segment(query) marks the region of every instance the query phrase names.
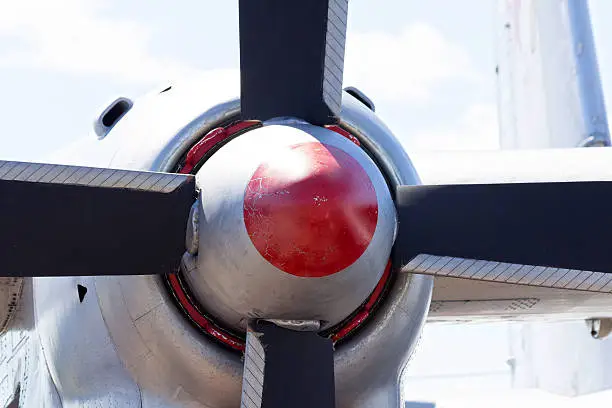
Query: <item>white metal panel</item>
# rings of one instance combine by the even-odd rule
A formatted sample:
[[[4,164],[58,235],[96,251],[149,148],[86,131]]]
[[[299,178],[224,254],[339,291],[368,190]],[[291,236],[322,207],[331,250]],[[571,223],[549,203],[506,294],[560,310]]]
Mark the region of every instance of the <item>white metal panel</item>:
[[[610,141],[605,107],[587,4],[586,0],[501,0],[499,4],[498,69],[498,101],[500,121],[501,147],[505,149],[568,147],[583,145],[608,145]]]

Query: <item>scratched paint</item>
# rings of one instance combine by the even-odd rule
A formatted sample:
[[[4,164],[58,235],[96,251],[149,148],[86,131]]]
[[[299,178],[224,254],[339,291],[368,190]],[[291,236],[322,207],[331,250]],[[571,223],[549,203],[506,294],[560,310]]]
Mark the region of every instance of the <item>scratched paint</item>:
[[[287,158],[276,158],[259,166],[253,175],[245,192],[244,207],[244,220],[250,238],[261,255],[280,270],[300,277],[323,277],[339,272],[354,263],[363,253],[372,239],[378,219],[378,204],[374,186],[365,171],[357,161],[341,149],[320,143],[303,143],[290,147]]]

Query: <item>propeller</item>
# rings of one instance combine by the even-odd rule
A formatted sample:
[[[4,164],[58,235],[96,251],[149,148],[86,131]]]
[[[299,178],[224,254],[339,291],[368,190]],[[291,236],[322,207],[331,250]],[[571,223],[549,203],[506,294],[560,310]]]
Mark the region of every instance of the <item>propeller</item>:
[[[195,199],[194,176],[47,164],[0,161],[0,258],[2,262],[0,276],[20,277],[49,276],[147,275],[168,273],[177,269],[185,249],[185,229],[190,209]]]
[[[612,217],[607,206],[612,198],[612,182],[533,183],[401,186],[396,193],[399,228],[394,250],[394,264],[405,272],[599,292],[612,292],[612,257],[603,238],[612,228]],[[195,196],[195,177],[187,175],[0,161],[0,276],[78,276],[163,274],[175,271],[185,250],[185,228]],[[348,0],[239,0],[241,91],[241,118],[263,121],[278,117],[293,117],[321,126],[337,122],[341,106]],[[247,332],[242,399],[242,407],[273,408],[288,406],[330,408],[335,406],[333,342],[317,334],[317,328],[296,323],[263,320],[251,323]],[[598,217],[584,215],[585,208]],[[602,239],[585,240],[593,235]]]
[[[606,238],[612,230],[612,217],[609,212],[609,205],[612,200],[612,182],[602,181],[546,182],[532,183],[400,186],[397,192],[397,202],[399,229],[395,245],[395,262],[406,272],[498,282],[608,293],[612,292],[612,258]]]
[[[275,0],[239,0],[241,94],[241,112],[243,119],[254,119],[262,121],[277,117],[295,117],[317,125],[328,125],[336,122],[341,108],[343,72],[348,0],[319,0],[297,1]],[[301,332],[267,323],[257,325],[257,335],[249,332],[245,354],[245,370],[242,401],[242,407],[274,408],[287,406],[330,408],[335,406],[333,352],[332,342],[312,332]],[[262,392],[255,392],[251,384],[259,384]],[[257,372],[261,371],[253,380],[251,372]]]
[[[250,325],[247,334],[243,379],[242,400],[242,407],[270,408],[291,406],[296,408],[331,407],[335,406],[335,391],[333,363],[333,340],[318,335],[319,323],[305,325],[300,322],[278,322],[259,320]]]
[[[241,112],[244,119],[255,119],[263,121],[275,117],[296,117],[317,125],[327,125],[335,122],[340,111],[341,103],[348,0],[320,0],[298,1],[274,0],[239,0],[241,96]]]

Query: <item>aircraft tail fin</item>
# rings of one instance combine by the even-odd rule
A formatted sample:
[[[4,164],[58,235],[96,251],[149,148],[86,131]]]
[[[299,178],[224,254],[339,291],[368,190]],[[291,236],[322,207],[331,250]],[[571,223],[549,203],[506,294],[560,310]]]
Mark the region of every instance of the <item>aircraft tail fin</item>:
[[[507,149],[593,146],[610,146],[610,140],[608,124],[587,0],[499,0],[499,13],[498,64],[497,68],[501,147]]]

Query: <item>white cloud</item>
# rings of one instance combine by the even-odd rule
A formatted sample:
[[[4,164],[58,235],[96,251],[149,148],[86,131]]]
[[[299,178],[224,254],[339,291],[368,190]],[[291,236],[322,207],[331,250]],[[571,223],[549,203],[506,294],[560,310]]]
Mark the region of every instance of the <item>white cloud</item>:
[[[21,67],[60,71],[76,75],[105,76],[134,83],[152,84],[179,78],[205,78],[211,89],[236,87],[238,79],[237,69],[219,69],[200,72],[187,63],[154,55],[150,51],[153,28],[148,25],[111,14],[108,0],[21,0],[12,2],[4,2],[0,14],[0,39],[16,45],[0,54],[0,67]],[[463,81],[477,81],[476,71],[465,48],[446,37],[436,28],[425,23],[416,23],[405,26],[400,32],[356,31],[347,35],[345,83],[356,84],[382,105],[427,104],[438,98],[444,86]],[[479,104],[468,108],[459,123],[444,123],[417,134],[405,132],[412,135],[406,144],[409,149],[423,149],[435,145],[450,149],[491,148],[497,147],[497,120],[494,106]]]
[[[80,75],[102,75],[137,83],[151,83],[176,78],[194,77],[198,70],[184,62],[152,55],[149,49],[152,36],[152,26],[114,15],[107,0],[21,0],[3,3],[0,15],[0,39],[23,45],[0,53],[0,67],[48,69]],[[432,26],[424,23],[410,24],[398,33],[377,32],[371,31],[349,33],[346,54],[346,83],[357,83],[377,100],[388,100],[394,102],[421,102],[432,98],[437,87],[446,81],[469,77],[472,71],[469,58],[463,48],[453,43]],[[224,69],[209,73],[221,83],[228,74]]]
[[[120,18],[103,16],[109,4],[102,0],[22,0],[11,2],[4,2],[0,14],[0,39],[4,36],[13,40],[18,37],[26,46],[21,49],[10,51],[0,56],[0,67],[31,67],[49,69],[78,74],[91,74],[106,75],[133,82],[157,82],[171,78],[190,76],[195,75],[195,69],[186,64],[174,60],[152,56],[148,51],[151,34],[150,28],[137,22]]]
[[[448,81],[461,79],[470,80],[476,77],[468,55],[464,48],[443,36],[441,32],[434,27],[424,23],[416,23],[404,27],[399,33],[377,32],[352,32],[348,34],[346,50],[345,83],[357,83],[377,100],[383,99],[395,102],[427,102],[433,98],[436,88]]]
[[[444,36],[442,32],[432,25],[421,22],[408,25],[398,32],[351,32],[347,38],[345,76],[345,84],[356,84],[373,99],[379,108],[379,113],[387,117],[395,124],[394,128],[408,151],[423,150],[468,150],[499,149],[497,110],[494,103],[472,99],[470,95],[463,95],[469,103],[461,103],[462,95],[457,95],[457,89],[483,90],[488,84],[483,79],[464,45]],[[411,112],[411,106],[421,108],[430,105],[439,111],[437,117],[446,119],[424,124],[422,120],[405,121],[405,116],[398,117],[397,111]],[[457,116],[455,109],[460,109]]]
[[[408,151],[421,150],[491,150],[500,148],[497,107],[493,104],[475,104],[467,107],[457,122],[450,122],[413,135],[409,138],[404,139],[404,146]]]

